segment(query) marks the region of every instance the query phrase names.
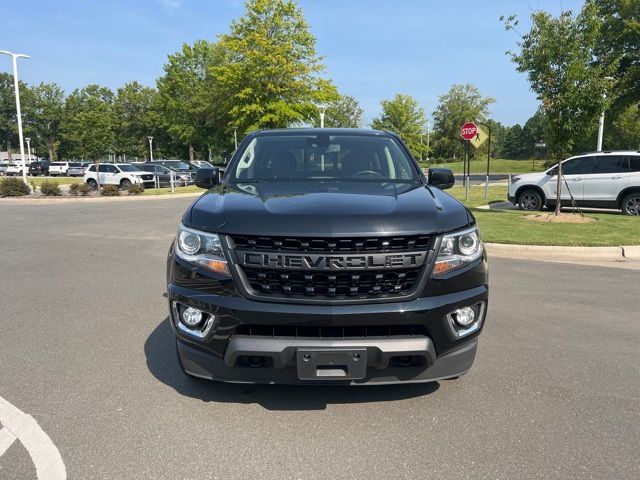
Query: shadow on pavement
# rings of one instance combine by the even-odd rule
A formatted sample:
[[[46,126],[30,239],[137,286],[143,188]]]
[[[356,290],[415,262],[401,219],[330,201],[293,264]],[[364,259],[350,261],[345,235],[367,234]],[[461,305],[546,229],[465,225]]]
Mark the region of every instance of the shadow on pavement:
[[[439,388],[439,382],[399,385],[351,387],[337,386],[304,386],[229,384],[188,378],[180,370],[176,356],[175,337],[169,323],[169,319],[165,318],[151,333],[144,345],[147,365],[151,373],[159,380],[183,395],[199,399],[204,401],[247,404],[256,403],[269,410],[324,410],[328,404],[359,403],[401,400],[431,394]]]

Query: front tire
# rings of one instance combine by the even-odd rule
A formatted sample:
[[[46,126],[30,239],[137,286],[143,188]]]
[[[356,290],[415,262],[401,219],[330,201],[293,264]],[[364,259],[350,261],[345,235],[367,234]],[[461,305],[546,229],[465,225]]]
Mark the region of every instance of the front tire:
[[[534,189],[528,189],[521,192],[518,196],[518,201],[519,209],[525,211],[539,211],[543,209],[544,203],[542,195],[538,191]]]
[[[622,199],[621,204],[621,210],[624,215],[640,216],[640,192],[634,192],[627,195]]]
[[[125,190],[129,188],[132,184],[131,180],[127,179],[123,179],[122,181],[121,179],[120,186],[121,190]]]

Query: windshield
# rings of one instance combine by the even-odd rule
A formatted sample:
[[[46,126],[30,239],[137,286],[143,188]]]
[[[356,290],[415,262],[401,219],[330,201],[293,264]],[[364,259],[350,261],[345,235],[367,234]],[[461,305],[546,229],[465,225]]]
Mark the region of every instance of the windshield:
[[[175,170],[190,170],[190,166],[186,163],[181,161],[177,161],[173,162],[167,163],[164,165]]]
[[[117,165],[120,170],[124,172],[136,172],[140,171],[139,169],[132,165],[128,164],[119,164]]]
[[[267,181],[294,181],[317,180],[389,182],[415,182],[418,178],[417,172],[404,150],[392,136],[360,135],[294,134],[290,135],[256,136],[245,148],[240,158],[232,168],[233,174],[232,182],[245,183]]]

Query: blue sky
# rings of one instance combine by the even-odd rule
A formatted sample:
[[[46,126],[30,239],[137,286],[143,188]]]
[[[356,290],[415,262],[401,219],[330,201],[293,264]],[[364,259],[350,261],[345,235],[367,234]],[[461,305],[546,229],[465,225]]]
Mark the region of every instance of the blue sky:
[[[439,97],[454,83],[473,83],[486,95],[497,99],[491,110],[493,118],[506,124],[523,123],[536,110],[537,102],[529,87],[525,76],[516,72],[505,51],[515,48],[517,37],[513,32],[506,32],[498,20],[501,15],[518,14],[524,31],[531,11],[542,9],[557,13],[563,10],[579,10],[583,0],[478,0],[474,1],[382,0],[299,0],[300,4],[316,38],[319,53],[325,57],[326,76],[331,77],[341,92],[355,96],[364,108],[367,122],[380,113],[379,101],[400,92],[415,96],[430,115]],[[229,22],[243,13],[243,2],[239,0],[0,0],[0,49],[30,54],[32,58],[20,63],[21,79],[29,83],[57,82],[68,92],[90,83],[98,83],[114,89],[128,81],[137,80],[146,85],[154,85],[168,54],[178,50],[182,43],[202,38],[214,40],[216,35],[227,31]],[[10,58],[1,56],[0,71],[11,72]]]

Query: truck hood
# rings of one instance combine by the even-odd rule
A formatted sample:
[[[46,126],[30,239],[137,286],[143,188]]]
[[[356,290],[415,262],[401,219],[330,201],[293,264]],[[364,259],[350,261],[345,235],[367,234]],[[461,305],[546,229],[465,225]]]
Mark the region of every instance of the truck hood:
[[[346,236],[368,234],[427,234],[445,232],[464,227],[474,222],[473,217],[464,206],[447,194],[436,188],[427,188],[423,185],[413,184],[370,182],[275,182],[218,186],[203,195],[190,206],[183,218],[183,223],[193,228],[206,231],[235,234],[270,235]]]

